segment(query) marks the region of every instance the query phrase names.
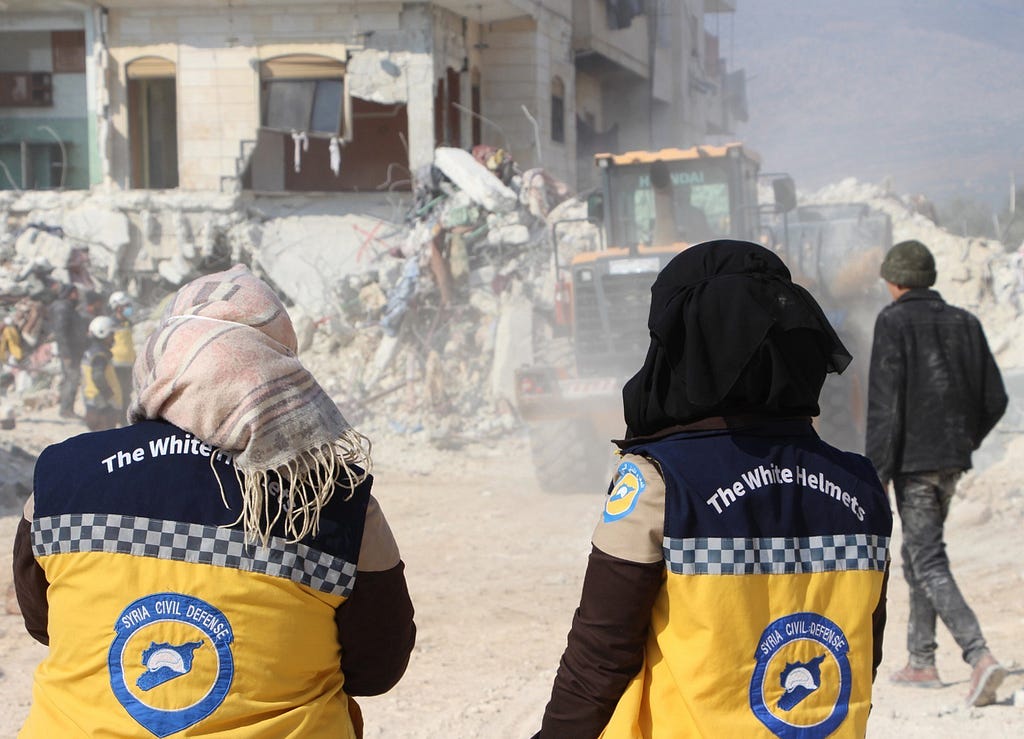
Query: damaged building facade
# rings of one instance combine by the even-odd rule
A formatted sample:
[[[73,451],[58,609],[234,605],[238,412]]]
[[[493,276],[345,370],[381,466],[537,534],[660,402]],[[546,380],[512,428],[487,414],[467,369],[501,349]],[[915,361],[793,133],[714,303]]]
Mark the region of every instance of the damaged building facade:
[[[303,337],[303,357],[354,419],[369,413],[362,399],[375,398],[373,413],[406,430],[438,426],[425,418],[458,418],[463,428],[508,428],[513,369],[526,359],[534,307],[553,296],[551,222],[585,220],[586,198],[572,196],[596,185],[595,152],[689,146],[729,134],[733,121],[745,117],[742,71],[730,72],[720,52],[717,26],[735,10],[734,0],[409,0],[206,0],[0,0],[0,294],[13,299],[24,284],[7,279],[44,258],[61,282],[87,267],[98,290],[124,290],[138,302],[140,320],[172,290],[191,278],[243,261],[271,282],[285,299]],[[145,337],[145,318],[135,328]]]
[[[89,89],[96,90],[93,65],[86,47],[91,48],[93,39],[87,30],[91,14],[85,6],[76,7],[71,3],[26,2],[20,4],[4,2],[0,7],[0,189],[81,189],[99,183],[95,96],[89,95]]]
[[[408,188],[413,171],[430,163],[437,145],[467,148],[482,143],[503,147],[525,168],[541,166],[572,186],[588,183],[594,151],[691,145],[728,130],[734,117],[743,115],[742,73],[728,72],[715,31],[720,14],[734,12],[735,0],[441,0],[436,2],[220,0],[199,4],[130,0],[67,2],[60,0],[5,0],[0,23],[0,150],[8,174],[1,180],[4,189],[83,188],[100,183],[119,190],[176,188],[210,192],[350,192]]]

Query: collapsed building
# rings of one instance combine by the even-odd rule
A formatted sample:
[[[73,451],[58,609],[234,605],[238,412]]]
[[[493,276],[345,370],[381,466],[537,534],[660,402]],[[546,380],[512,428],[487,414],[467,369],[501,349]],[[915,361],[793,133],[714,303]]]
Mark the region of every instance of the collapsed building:
[[[531,362],[533,316],[550,311],[554,293],[552,227],[556,222],[573,227],[559,239],[581,251],[598,245],[596,227],[586,223],[586,202],[548,172],[535,168],[524,172],[503,150],[482,146],[474,153],[442,146],[421,177],[414,197],[390,219],[351,214],[339,216],[305,212],[271,218],[225,194],[221,203],[190,202],[185,195],[34,193],[0,195],[0,207],[7,215],[10,264],[6,275],[0,272],[0,294],[18,295],[17,274],[41,256],[55,265],[67,265],[85,249],[92,279],[101,290],[127,284],[151,315],[136,326],[138,342],[147,334],[160,303],[182,280],[238,262],[248,263],[278,289],[296,321],[303,359],[354,422],[378,433],[423,435],[442,447],[518,429],[512,382],[515,367]],[[900,198],[881,187],[849,180],[814,193],[800,193],[802,202],[865,202],[891,216],[894,239],[917,238],[930,245],[937,259],[940,291],[952,302],[968,308],[980,317],[1003,370],[1024,368],[1024,348],[1014,325],[1024,307],[1024,268],[1018,255],[997,242],[952,235],[916,211],[910,198]],[[855,277],[861,285],[878,285],[877,262],[865,263]],[[57,278],[71,280],[66,267],[56,268]],[[134,248],[132,234],[145,235],[140,248]]]
[[[742,70],[729,70],[715,27],[719,16],[736,11],[731,0],[656,2],[486,0],[469,7],[462,2],[217,2],[171,9],[143,0],[69,4],[55,0],[7,0],[0,30],[0,239],[12,251],[0,271],[0,293],[16,298],[23,285],[14,278],[34,259],[45,258],[64,281],[76,270],[103,291],[127,290],[143,308],[158,310],[161,299],[190,278],[244,261],[265,277],[286,300],[300,330],[304,359],[353,419],[393,433],[427,433],[439,444],[516,427],[511,384],[514,367],[530,361],[533,313],[548,311],[553,297],[551,225],[571,220],[564,240],[582,250],[597,244],[596,231],[583,223],[595,152],[682,146],[725,136],[746,116]],[[1007,315],[1020,308],[1012,261],[998,243],[955,239],[899,199],[869,185],[843,183],[804,200],[866,201],[891,213],[896,238],[916,237],[934,245],[947,297],[980,312],[1000,361],[1020,366]],[[875,281],[870,265],[860,277]]]
[[[477,322],[482,342],[500,294],[531,290],[535,250],[524,248],[545,231],[537,203],[517,203],[520,192],[471,193],[473,177],[424,201],[437,160],[487,146],[515,164],[533,196],[552,185],[564,195],[593,185],[592,156],[596,151],[699,143],[728,133],[746,114],[743,70],[730,70],[718,32],[719,17],[735,12],[735,1],[487,0],[471,4],[452,0],[228,1],[163,5],[146,0],[6,0],[0,22],[0,190],[0,236],[20,259],[44,257],[62,278],[70,260],[88,259],[90,277],[104,290],[126,290],[145,306],[193,276],[246,260],[275,284],[313,335],[330,332],[330,343],[360,342],[358,325],[379,323],[378,310],[388,309],[380,329],[389,344],[422,334],[439,351],[453,312]],[[416,264],[422,244],[444,249],[440,308],[412,284],[430,272],[430,258]],[[384,348],[375,354],[371,378],[337,382],[353,394],[383,392],[386,370],[402,360]],[[434,310],[436,327],[409,328]],[[507,290],[479,290],[476,282],[506,284]],[[445,188],[460,165],[451,161]]]
[[[499,145],[526,168],[541,166],[577,188],[591,175],[590,157],[595,151],[698,144],[746,119],[744,71],[729,69],[717,29],[719,16],[735,12],[735,0],[482,0],[472,3],[455,0],[299,0],[224,0],[166,5],[146,0],[5,0],[0,34],[0,187],[15,189],[111,189],[270,193],[370,193],[411,191],[411,173],[431,163],[435,146]],[[367,213],[380,198],[349,197],[330,206]]]

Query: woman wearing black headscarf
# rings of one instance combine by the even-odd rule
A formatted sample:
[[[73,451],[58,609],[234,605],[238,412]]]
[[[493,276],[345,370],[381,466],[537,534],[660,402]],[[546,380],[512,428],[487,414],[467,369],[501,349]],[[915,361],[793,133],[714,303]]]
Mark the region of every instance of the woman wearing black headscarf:
[[[672,259],[653,284],[649,323],[651,343],[642,367],[622,390],[627,437],[617,443],[622,457],[595,533],[582,595],[543,721],[540,737],[718,736],[864,736],[873,678],[880,661],[891,516],[888,501],[868,460],[833,448],[818,438],[811,423],[826,374],[844,370],[851,358],[810,293],[792,282],[788,269],[774,253],[753,243],[719,240],[693,246]]]

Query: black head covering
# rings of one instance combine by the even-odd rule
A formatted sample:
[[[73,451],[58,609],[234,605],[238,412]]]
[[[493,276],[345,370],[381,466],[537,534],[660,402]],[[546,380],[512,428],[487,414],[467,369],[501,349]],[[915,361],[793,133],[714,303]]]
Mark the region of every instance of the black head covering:
[[[792,282],[790,272],[778,256],[762,246],[744,241],[718,240],[693,245],[672,259],[660,273],[653,286],[649,321],[651,343],[643,366],[622,388],[627,438],[651,435],[668,428],[715,416],[756,414],[775,416],[815,416],[819,414],[818,397],[827,372],[842,372],[852,359],[811,294]]]

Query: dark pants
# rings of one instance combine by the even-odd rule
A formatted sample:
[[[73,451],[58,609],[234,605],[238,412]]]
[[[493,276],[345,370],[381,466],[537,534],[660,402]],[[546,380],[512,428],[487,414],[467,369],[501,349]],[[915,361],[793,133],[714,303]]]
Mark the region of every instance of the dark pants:
[[[87,427],[90,431],[98,431],[116,428],[123,424],[123,419],[120,409],[111,407],[97,408],[93,406],[86,406],[84,420]]]
[[[65,358],[61,358],[61,374],[59,386],[59,410],[63,413],[72,414],[81,375],[80,361],[75,361]]]
[[[943,538],[943,529],[960,470],[949,470],[931,473],[916,473],[895,476],[894,485],[897,508],[902,522],[903,542],[901,550],[904,574],[910,590],[907,646],[912,667],[920,668],[934,665],[936,648],[936,616],[940,617],[963,652],[963,659],[973,666],[986,651],[986,643],[976,616],[966,602],[952,576]]]
[[[132,366],[115,365],[114,369],[120,385],[122,394],[122,416],[126,415],[127,411],[130,406],[133,386],[132,374],[133,370]]]

